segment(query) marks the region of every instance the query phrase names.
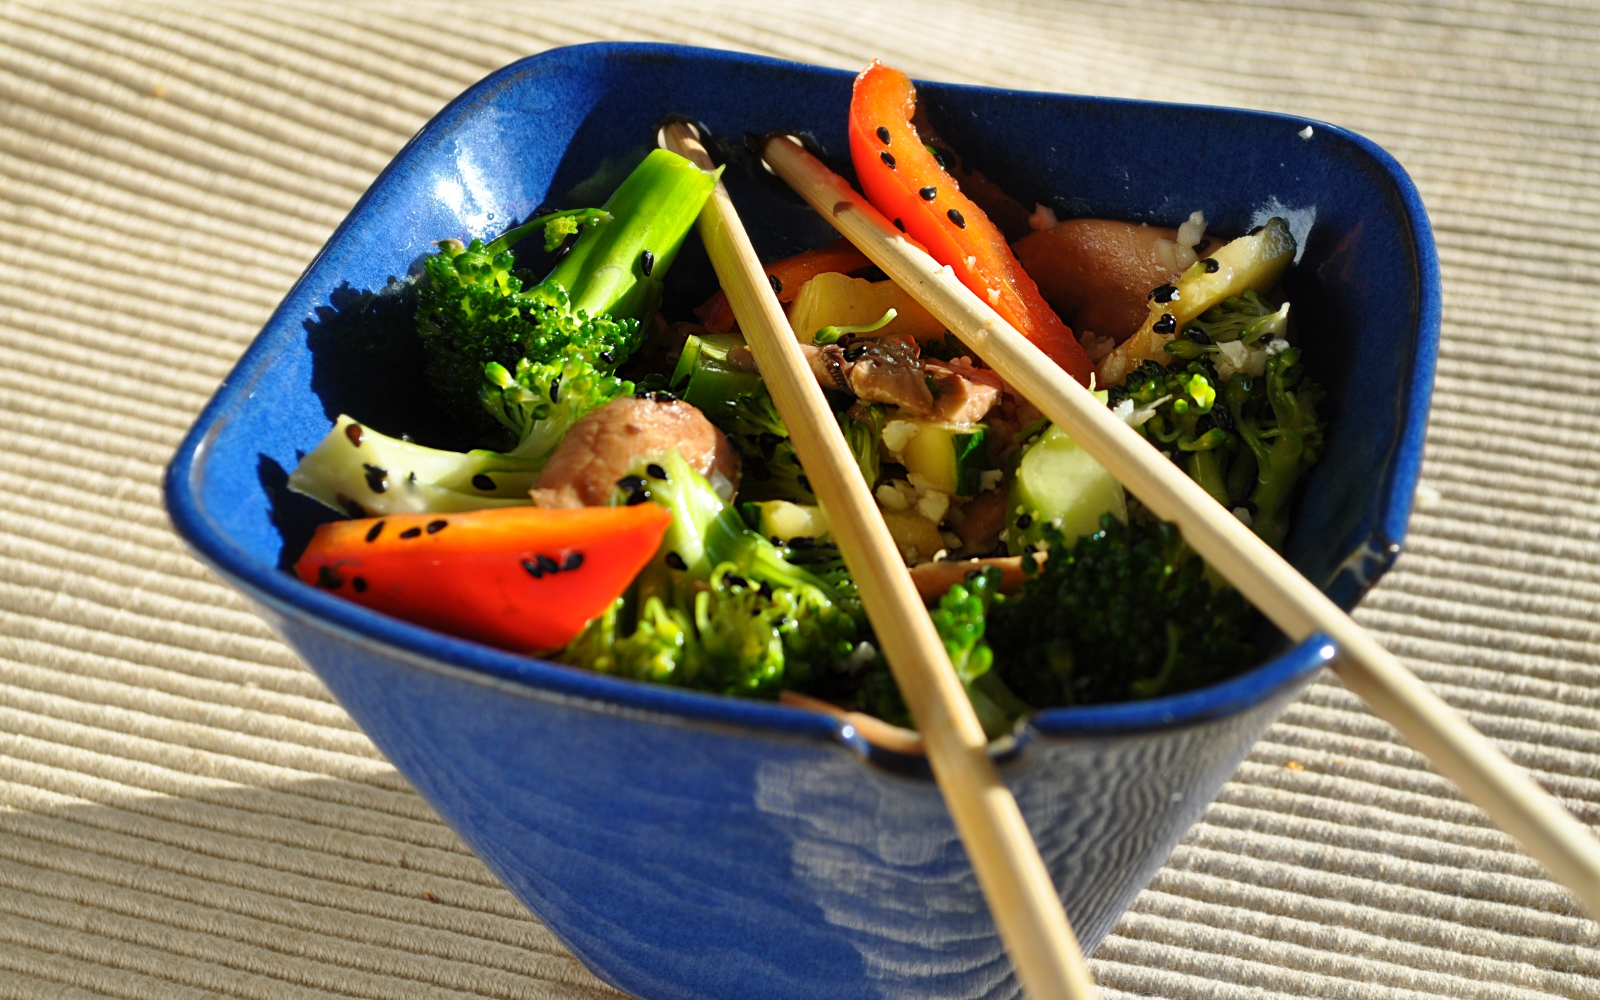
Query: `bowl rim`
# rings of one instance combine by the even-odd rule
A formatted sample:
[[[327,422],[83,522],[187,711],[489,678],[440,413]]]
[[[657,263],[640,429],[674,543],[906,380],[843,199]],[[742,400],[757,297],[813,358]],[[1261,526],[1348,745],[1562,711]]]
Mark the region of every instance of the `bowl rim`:
[[[474,108],[486,95],[547,62],[565,59],[725,62],[851,76],[850,71],[725,50],[657,43],[598,42],[554,48],[513,62],[472,84],[430,119],[385,166],[312,259],[195,420],[165,471],[163,492],[172,525],[194,555],[240,591],[284,617],[403,664],[503,686],[531,696],[573,701],[603,711],[641,712],[654,717],[850,743],[860,743],[848,721],[790,706],[617,678],[489,647],[383,615],[312,588],[244,551],[211,517],[199,498],[206,457],[221,428],[239,412],[255,381],[292,339],[302,317],[295,304],[318,274],[320,264],[418,145]],[[1438,346],[1441,294],[1437,255],[1428,218],[1415,186],[1395,158],[1364,136],[1320,121],[1265,111],[941,83],[941,87],[1017,98],[1204,111],[1311,127],[1337,137],[1368,156],[1398,197],[1416,262],[1417,326],[1398,431],[1380,490],[1380,513],[1367,540],[1322,589],[1342,588],[1340,603],[1351,604],[1391,565],[1403,541],[1419,474]],[[1224,683],[1138,703],[1042,709],[1023,723],[1023,738],[1055,739],[1176,729],[1245,710],[1314,672],[1337,655],[1331,643],[1319,633]]]

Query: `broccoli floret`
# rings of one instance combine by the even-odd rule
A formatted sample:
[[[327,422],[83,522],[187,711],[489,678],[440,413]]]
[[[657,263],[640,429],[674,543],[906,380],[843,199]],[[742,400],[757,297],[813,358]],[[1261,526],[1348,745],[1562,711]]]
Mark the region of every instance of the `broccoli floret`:
[[[1249,451],[1238,460],[1244,473],[1254,465],[1254,483],[1249,496],[1251,525],[1259,536],[1275,548],[1281,547],[1289,528],[1289,502],[1298,479],[1321,455],[1324,425],[1317,416],[1316,405],[1326,397],[1321,387],[1304,376],[1299,349],[1290,348],[1268,359],[1265,379],[1256,380],[1237,373],[1225,388],[1224,399],[1236,431]],[[1230,475],[1230,480],[1248,480]]]
[[[1219,421],[1216,408],[1220,380],[1214,368],[1204,361],[1194,361],[1185,366],[1166,367],[1148,360],[1132,372],[1122,386],[1113,389],[1109,399],[1133,415],[1139,430],[1220,502],[1231,507],[1226,479],[1230,449],[1238,444],[1231,436],[1226,412]]]
[[[1006,601],[999,592],[1000,570],[990,567],[969,573],[964,583],[954,584],[929,614],[984,730],[991,740],[1010,731],[1019,718],[1033,709],[1016,695],[993,668],[994,654],[985,639],[987,621],[993,609]],[[895,724],[913,729],[913,722],[886,662],[879,656],[862,680],[859,701],[867,711]]]
[[[1193,689],[1236,674],[1259,658],[1249,638],[1256,613],[1233,588],[1214,589],[1205,577],[1205,563],[1183,543],[1176,527],[1159,522],[1122,524],[1108,514],[1100,531],[1067,548],[1056,534],[1042,568],[1030,555],[1023,558],[1030,577],[1019,594],[992,608],[987,634],[1001,678],[1026,701],[1035,705],[1083,705],[1149,698]]]
[[[498,363],[488,363],[479,396],[485,410],[515,435],[516,444],[507,455],[536,460],[541,467],[569,428],[590,411],[614,399],[634,393],[634,385],[592,365],[581,356],[575,355],[540,364],[523,357],[517,364],[514,375]]]
[[[643,324],[653,316],[662,298],[662,280],[718,176],[666,150],[655,150],[623,183],[601,209],[581,209],[532,220],[489,243],[441,240],[438,253],[425,262],[426,279],[419,289],[417,323],[426,356],[428,379],[450,413],[485,440],[496,430],[481,407],[486,365],[514,372],[524,360],[536,366],[575,356],[608,373],[627,359],[643,342]],[[552,249],[576,231],[579,238],[546,278],[530,289],[511,249],[520,240],[542,230],[546,247]]]
[[[483,406],[514,433],[515,447],[504,453],[481,449],[464,453],[430,448],[391,438],[342,416],[322,442],[297,465],[287,485],[351,517],[406,512],[450,512],[531,503],[528,493],[561,437],[581,416],[615,398],[632,393],[634,385],[597,369],[578,356],[543,364],[519,361],[515,377],[494,362],[487,367],[491,381],[483,383]]]
[[[707,417],[727,436],[740,455],[744,478],[741,499],[750,501],[783,500],[813,506],[817,501],[775,403],[764,388],[761,392],[703,405]],[[870,487],[879,479],[881,434],[886,410],[881,404],[856,404],[834,415]]]
[[[560,655],[564,663],[722,693],[775,697],[783,687],[799,687],[845,660],[854,649],[865,620],[853,587],[841,588],[786,557],[787,551],[748,529],[736,511],[722,501],[709,482],[674,451],[619,481],[617,503],[658,502],[675,515],[656,561],[644,571],[623,604],[595,620]],[[626,630],[629,599],[639,609],[636,628]]]
[[[1164,348],[1177,359],[1170,366],[1147,360],[1129,374],[1123,384],[1111,390],[1109,402],[1161,450],[1178,463],[1215,498],[1248,522],[1261,538],[1277,549],[1287,536],[1292,491],[1302,475],[1321,455],[1325,424],[1315,410],[1326,394],[1303,371],[1300,352],[1281,339],[1287,307],[1275,310],[1252,292],[1202,316],[1216,320],[1209,328],[1218,336],[1233,338],[1214,343],[1206,331],[1193,324]]]
[[[481,450],[464,453],[431,448],[388,437],[341,414],[329,434],[299,462],[288,480],[288,487],[350,517],[378,516],[397,513],[446,513],[531,503],[527,490],[534,485],[542,462]]]

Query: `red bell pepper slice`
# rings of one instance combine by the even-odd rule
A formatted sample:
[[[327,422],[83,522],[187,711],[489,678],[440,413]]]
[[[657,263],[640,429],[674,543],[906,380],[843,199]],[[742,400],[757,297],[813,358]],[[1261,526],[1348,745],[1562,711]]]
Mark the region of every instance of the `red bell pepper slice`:
[[[322,524],[294,569],[301,580],[377,611],[441,631],[519,652],[551,651],[569,642],[589,620],[606,610],[654,555],[671,520],[670,512],[654,503],[634,506],[553,510],[530,507],[510,507],[449,514],[403,514]]]
[[[874,61],[855,79],[848,128],[853,163],[866,198],[942,264],[949,265],[963,283],[1071,375],[1087,386],[1094,368],[1083,347],[1040,295],[1036,284],[1017,261],[1003,235],[926,148],[911,121],[916,108],[916,90],[908,76]]]
[[[801,287],[818,274],[831,272],[850,273],[872,267],[871,261],[848,240],[840,239],[773,263],[764,269],[776,292],[780,302],[790,302],[797,296]],[[714,333],[726,333],[733,329],[735,322],[725,294],[720,290],[694,311],[708,331]]]

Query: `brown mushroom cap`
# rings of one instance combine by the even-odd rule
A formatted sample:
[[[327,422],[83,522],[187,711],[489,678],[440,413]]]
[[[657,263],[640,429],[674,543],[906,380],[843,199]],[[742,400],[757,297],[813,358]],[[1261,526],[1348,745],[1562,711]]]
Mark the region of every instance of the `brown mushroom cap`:
[[[695,407],[682,401],[632,397],[614,400],[586,415],[562,438],[530,493],[537,506],[556,508],[610,505],[618,481],[643,463],[660,458],[675,448],[689,465],[708,478],[725,501],[731,500],[739,478],[739,456],[723,434]]]

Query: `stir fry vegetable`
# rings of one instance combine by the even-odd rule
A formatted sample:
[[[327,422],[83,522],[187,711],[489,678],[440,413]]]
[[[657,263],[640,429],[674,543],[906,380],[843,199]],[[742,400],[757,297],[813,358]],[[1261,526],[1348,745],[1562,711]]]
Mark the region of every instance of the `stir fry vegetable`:
[[[524,507],[448,515],[406,514],[323,524],[295,566],[296,574],[306,582],[373,609],[444,631],[517,651],[552,650],[568,642],[625,589],[657,548],[671,520],[658,508],[588,508],[558,511]]]
[[[488,242],[441,241],[418,283],[417,329],[431,386],[454,419],[484,447],[467,453],[428,448],[344,416],[290,476],[290,486],[355,519],[323,526],[295,567],[301,579],[370,607],[470,638],[614,676],[763,699],[791,691],[908,726],[910,720],[789,434],[720,291],[688,316],[658,317],[665,277],[716,178],[668,152],[649,155],[603,206],[544,214]],[[767,267],[802,354],[826,396],[891,533],[929,600],[931,619],[987,733],[1000,736],[1037,708],[1156,697],[1215,682],[1255,663],[1255,611],[1064,432],[1050,423],[854,248],[839,240]],[[1104,402],[1274,547],[1288,536],[1294,492],[1323,450],[1322,390],[1308,377],[1292,337],[1290,306],[1273,295],[1297,248],[1280,218],[1235,241],[1206,238],[1202,212],[1172,231],[1093,219],[1051,238],[1055,214],[1041,206],[1031,217],[946,149],[933,151],[913,123],[917,93],[906,76],[875,63],[858,77],[849,111],[850,152],[867,197],[1065,369],[1085,382],[1097,374]],[[1022,255],[1078,317],[1107,317],[1117,329],[1073,337],[1006,241],[1033,224]],[[542,278],[518,265],[524,240],[563,254]]]
[[[1033,279],[1023,270],[1000,231],[974,202],[962,193],[956,181],[924,145],[911,121],[916,105],[916,90],[906,75],[875,62],[856,79],[849,117],[850,155],[868,200],[942,263],[951,267],[964,284],[995,308],[997,312],[1073,376],[1087,385],[1092,366],[1082,346],[1044,301]]]

